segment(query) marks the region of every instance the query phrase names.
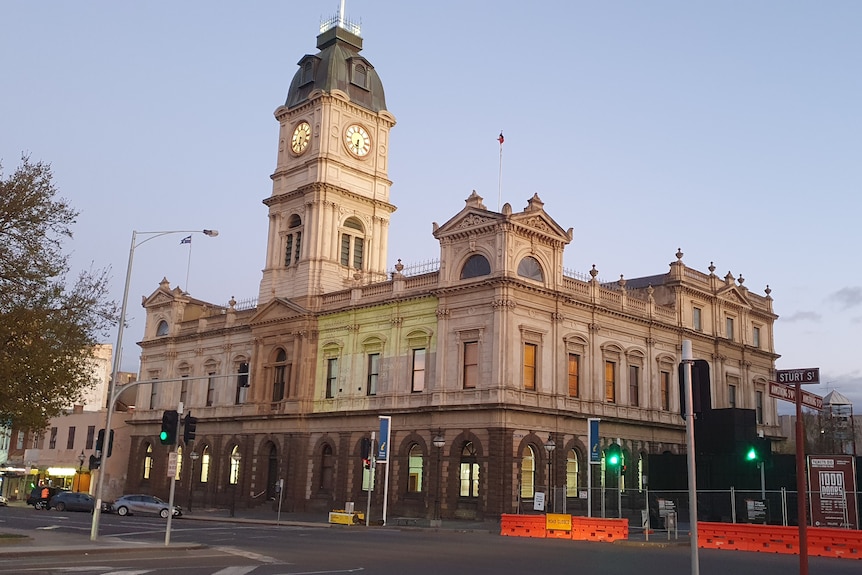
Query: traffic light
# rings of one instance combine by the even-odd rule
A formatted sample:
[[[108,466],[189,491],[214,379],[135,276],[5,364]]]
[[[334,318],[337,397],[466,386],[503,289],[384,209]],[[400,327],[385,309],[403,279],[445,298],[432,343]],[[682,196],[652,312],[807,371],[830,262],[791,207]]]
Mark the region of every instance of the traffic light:
[[[92,471],[98,469],[100,466],[101,461],[100,458],[96,457],[95,455],[91,454],[89,458],[89,464],[88,468]]]
[[[164,411],[159,438],[162,445],[176,445],[178,428],[179,416],[176,410]]]
[[[622,455],[620,446],[616,443],[612,443],[605,449],[605,459],[607,468],[617,469],[621,467],[622,461]]]
[[[363,437],[361,443],[361,456],[363,463],[364,469],[370,469],[371,465],[371,441],[368,437]]]
[[[750,462],[759,462],[761,459],[761,457],[757,450],[756,446],[749,446],[745,454],[745,459]]]
[[[768,458],[770,454],[770,448],[769,441],[764,438],[757,438],[752,441],[746,442],[743,447],[742,453],[744,461],[751,463],[755,463],[759,464],[765,462]]]
[[[190,411],[188,412],[184,419],[184,423],[183,438],[185,443],[188,444],[195,440],[196,433],[196,428],[198,419],[192,416]]]

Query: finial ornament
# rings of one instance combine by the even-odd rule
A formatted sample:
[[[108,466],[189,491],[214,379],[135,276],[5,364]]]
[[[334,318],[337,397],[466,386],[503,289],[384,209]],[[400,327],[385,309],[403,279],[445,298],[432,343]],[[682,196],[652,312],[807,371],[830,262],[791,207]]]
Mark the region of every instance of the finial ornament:
[[[589,272],[592,278],[595,279],[599,272],[596,268],[595,263],[594,265],[593,263],[592,268]]]
[[[681,250],[681,248],[678,248],[678,250],[675,255],[676,255],[678,261],[681,261],[684,255],[684,254]]]
[[[711,274],[714,274],[716,267],[713,262],[711,260],[710,265],[708,268]]]

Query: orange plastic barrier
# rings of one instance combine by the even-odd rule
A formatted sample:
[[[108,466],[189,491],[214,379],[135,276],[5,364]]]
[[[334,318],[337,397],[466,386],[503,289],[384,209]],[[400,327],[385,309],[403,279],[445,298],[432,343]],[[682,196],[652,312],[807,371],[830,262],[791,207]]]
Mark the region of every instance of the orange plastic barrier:
[[[501,535],[508,536],[512,536],[542,538],[546,538],[546,520],[545,515],[529,515],[503,514],[501,517]]]
[[[572,524],[571,539],[575,540],[598,541],[602,541],[611,542],[620,539],[628,539],[629,531],[628,519],[609,519],[582,517],[572,517]]]
[[[698,547],[789,554],[799,554],[798,527],[751,524],[736,524],[705,522],[698,522]],[[827,528],[809,527],[807,531],[808,545],[808,554],[815,556],[862,559],[862,531]]]

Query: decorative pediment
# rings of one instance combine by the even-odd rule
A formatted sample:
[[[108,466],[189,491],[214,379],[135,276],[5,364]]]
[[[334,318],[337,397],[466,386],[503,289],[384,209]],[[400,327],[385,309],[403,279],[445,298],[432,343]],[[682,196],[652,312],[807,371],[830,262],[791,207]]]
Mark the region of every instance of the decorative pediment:
[[[752,307],[746,295],[745,291],[738,286],[733,285],[723,289],[718,292],[717,295],[720,299],[748,309]]]
[[[261,324],[282,321],[288,321],[294,319],[303,318],[309,315],[309,311],[287,299],[281,298],[277,298],[258,309],[256,313],[249,319],[249,325]]]

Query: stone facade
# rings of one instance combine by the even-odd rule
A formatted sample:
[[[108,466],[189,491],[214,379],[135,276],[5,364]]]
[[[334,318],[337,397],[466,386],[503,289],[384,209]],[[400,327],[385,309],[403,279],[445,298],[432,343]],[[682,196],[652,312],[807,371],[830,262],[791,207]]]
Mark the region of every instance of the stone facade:
[[[590,469],[594,487],[611,481],[598,465],[589,465],[587,419],[601,417],[601,446],[620,441],[626,461],[625,485],[636,490],[645,485],[647,454],[685,452],[684,423],[679,414],[678,366],[683,339],[692,340],[695,357],[709,361],[713,406],[758,409],[760,431],[778,437],[778,416],[765,386],[774,368],[772,297],[751,293],[739,279],[689,269],[679,251],[666,272],[645,278],[601,282],[596,268],[581,277],[563,270],[563,254],[573,235],[547,213],[537,194],[518,212],[506,203],[498,213],[487,209],[475,191],[449,221],[432,227],[440,246],[439,263],[417,271],[398,265],[386,273],[388,221],[392,212],[387,175],[388,133],[396,120],[383,106],[382,86],[370,76],[373,66],[360,56],[361,38],[337,28],[318,36],[319,54],[303,58],[284,107],[278,107],[279,153],[271,197],[266,262],[256,306],[216,305],[195,299],[164,281],[143,303],[148,317],[142,344],[140,379],[159,381],[139,386],[126,489],[166,495],[170,485],[165,475],[169,449],[156,439],[163,411],[181,404],[199,418],[194,450],[183,445],[179,493],[188,493],[194,505],[255,506],[277,497],[276,484],[284,478],[283,509],[329,511],[351,501],[364,506],[362,440],[378,427],[378,415],[391,415],[388,514],[421,517],[476,517],[492,517],[531,505],[534,494],[549,485],[563,487],[568,509],[585,509],[581,496]],[[315,74],[314,62],[327,62],[329,73],[367,87],[371,95],[331,86],[332,79]],[[384,468],[379,465],[372,501],[377,514],[382,507]]]

